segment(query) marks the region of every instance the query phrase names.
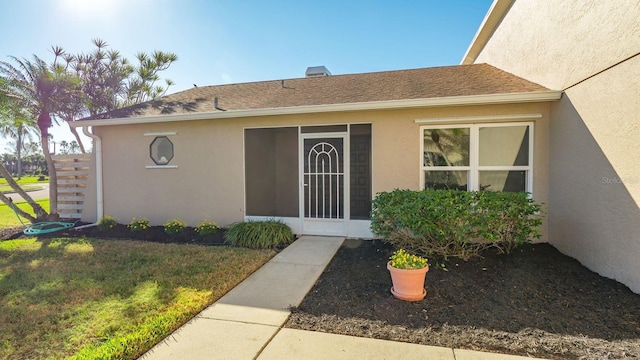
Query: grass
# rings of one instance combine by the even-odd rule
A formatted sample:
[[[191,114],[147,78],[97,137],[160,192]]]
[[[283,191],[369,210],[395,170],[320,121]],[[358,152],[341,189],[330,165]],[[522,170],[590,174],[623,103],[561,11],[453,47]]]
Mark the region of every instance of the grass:
[[[48,183],[48,177],[44,177],[47,178],[47,181],[38,181],[39,176],[24,176],[19,180],[16,179],[18,178],[14,178],[18,184],[32,184],[37,183],[41,184],[44,183]],[[2,177],[0,177],[0,185],[6,185],[7,183],[6,179]]]
[[[18,184],[21,185],[22,189],[26,191],[35,190],[43,187],[41,184],[48,183],[48,181],[38,181],[38,176],[24,176],[19,180],[15,179]],[[5,193],[11,193],[14,191],[7,183],[5,178],[0,177],[0,192]]]
[[[9,206],[5,204],[0,201],[0,222],[0,226],[7,227],[13,227],[21,225],[13,210]],[[16,206],[28,212],[33,215],[33,211],[26,201],[14,202]],[[49,211],[49,199],[42,199],[40,200],[36,200],[45,210]],[[24,223],[28,223],[27,219],[23,219]]]
[[[25,239],[0,241],[0,325],[0,359],[34,359],[57,358],[92,359],[135,359],[232,288],[274,255],[273,251],[236,248],[167,244],[80,238],[82,239],[57,238],[40,240],[31,238]]]

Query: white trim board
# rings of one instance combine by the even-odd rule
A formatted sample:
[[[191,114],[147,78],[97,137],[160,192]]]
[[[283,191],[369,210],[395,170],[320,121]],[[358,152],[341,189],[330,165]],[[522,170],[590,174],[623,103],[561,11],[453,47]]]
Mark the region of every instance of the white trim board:
[[[415,124],[428,124],[451,123],[476,123],[489,122],[514,121],[529,121],[542,118],[542,114],[523,114],[505,115],[483,116],[455,117],[434,118],[420,119],[413,120]]]
[[[459,96],[419,99],[411,99],[355,103],[318,105],[257,109],[189,113],[187,114],[167,115],[91,120],[80,120],[68,123],[70,127],[106,126],[170,122],[219,119],[281,115],[356,111],[413,108],[496,104],[555,101],[561,99],[562,91],[555,91],[550,90],[533,92],[481,95]]]

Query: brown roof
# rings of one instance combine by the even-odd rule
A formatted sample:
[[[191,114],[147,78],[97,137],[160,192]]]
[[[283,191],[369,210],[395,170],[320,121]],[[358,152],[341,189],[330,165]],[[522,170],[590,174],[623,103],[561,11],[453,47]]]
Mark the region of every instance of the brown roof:
[[[550,90],[487,64],[464,65],[368,73],[266,81],[199,87],[172,94],[155,100],[114,111],[100,118],[119,118],[204,112],[277,108],[302,106],[374,102],[381,101],[498,94],[538,92]],[[218,98],[218,109],[214,109],[214,98]]]

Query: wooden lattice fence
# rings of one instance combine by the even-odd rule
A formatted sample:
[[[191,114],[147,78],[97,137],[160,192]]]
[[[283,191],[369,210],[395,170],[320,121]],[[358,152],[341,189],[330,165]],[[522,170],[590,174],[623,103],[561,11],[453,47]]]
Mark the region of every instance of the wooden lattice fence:
[[[90,155],[74,154],[69,155],[55,155],[52,157],[56,171],[58,185],[57,188],[57,210],[60,218],[73,219],[80,219],[82,215],[83,203],[88,181],[89,173],[92,166],[92,160]]]

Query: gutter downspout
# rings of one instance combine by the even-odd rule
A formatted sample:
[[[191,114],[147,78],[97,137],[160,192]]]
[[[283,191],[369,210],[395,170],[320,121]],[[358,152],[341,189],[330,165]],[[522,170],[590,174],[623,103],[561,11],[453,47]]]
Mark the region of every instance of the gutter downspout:
[[[101,138],[93,133],[88,131],[89,126],[83,126],[82,130],[85,135],[92,138],[94,141],[93,147],[94,149],[96,172],[96,187],[97,209],[96,211],[97,219],[95,223],[81,226],[75,229],[80,229],[94,226],[98,226],[100,220],[103,216],[104,207],[103,194],[103,185],[102,152],[102,145]]]

